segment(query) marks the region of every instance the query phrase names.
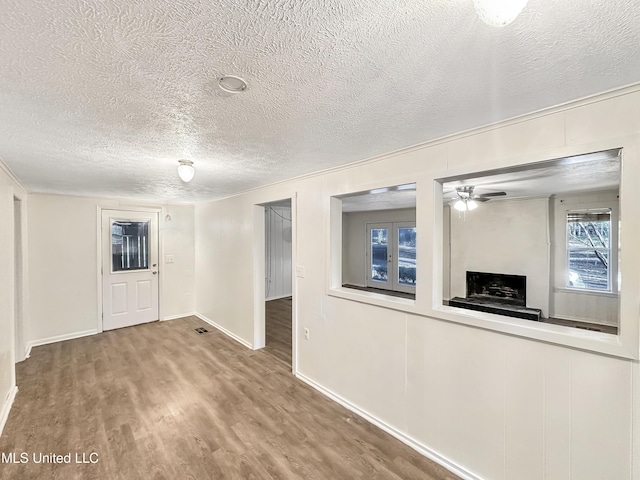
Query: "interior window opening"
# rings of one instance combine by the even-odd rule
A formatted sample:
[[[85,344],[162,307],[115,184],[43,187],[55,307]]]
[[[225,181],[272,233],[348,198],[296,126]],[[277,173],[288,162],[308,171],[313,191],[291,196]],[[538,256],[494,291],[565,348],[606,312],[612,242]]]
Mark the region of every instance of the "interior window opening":
[[[620,254],[618,246],[621,159],[620,148],[515,167],[476,173],[441,180],[443,195],[443,305],[468,310],[616,335],[619,327],[619,274]]]
[[[416,240],[417,236],[416,221],[416,195],[415,184],[407,184],[360,192],[341,197],[342,203],[342,287],[402,298],[415,299],[417,262]]]

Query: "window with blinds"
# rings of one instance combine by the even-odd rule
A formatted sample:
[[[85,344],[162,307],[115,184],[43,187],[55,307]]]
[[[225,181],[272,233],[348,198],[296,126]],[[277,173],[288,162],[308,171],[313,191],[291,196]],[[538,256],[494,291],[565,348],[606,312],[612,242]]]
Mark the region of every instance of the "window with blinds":
[[[567,250],[568,270],[567,287],[581,289],[604,291],[611,291],[611,270],[610,266],[611,254],[611,209],[589,209],[591,210],[571,211],[567,212]]]

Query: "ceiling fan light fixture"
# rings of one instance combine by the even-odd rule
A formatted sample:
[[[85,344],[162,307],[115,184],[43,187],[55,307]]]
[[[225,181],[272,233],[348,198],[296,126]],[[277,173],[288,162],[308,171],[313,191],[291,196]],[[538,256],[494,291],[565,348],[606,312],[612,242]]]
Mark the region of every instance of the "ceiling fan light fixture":
[[[485,24],[495,27],[502,27],[508,25],[519,15],[526,5],[529,0],[473,0],[474,6],[477,14]]]
[[[190,182],[193,178],[195,174],[195,170],[193,166],[193,162],[189,160],[179,160],[178,173],[181,180],[186,183]]]
[[[457,210],[462,212],[467,210],[467,203],[461,199],[460,199],[455,202],[454,207]]]
[[[472,211],[479,207],[479,203],[488,201],[495,197],[505,196],[508,193],[501,191],[502,192],[495,191],[497,192],[482,193],[478,195],[474,194],[474,186],[470,185],[461,186],[455,187],[456,197],[448,203],[460,212]]]

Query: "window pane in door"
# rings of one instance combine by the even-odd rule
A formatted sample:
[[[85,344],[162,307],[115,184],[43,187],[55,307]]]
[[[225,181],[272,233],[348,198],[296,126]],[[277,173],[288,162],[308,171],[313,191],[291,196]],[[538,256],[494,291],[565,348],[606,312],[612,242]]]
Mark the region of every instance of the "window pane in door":
[[[399,284],[412,286],[416,286],[416,228],[398,228],[398,276],[397,280]]]
[[[386,228],[374,229],[372,227],[371,232],[371,276],[372,280],[383,282],[388,282],[387,265],[388,252],[387,235],[388,232]]]
[[[148,237],[149,227],[149,221],[112,221],[111,226],[112,248],[112,272],[147,269],[149,257],[149,241]]]

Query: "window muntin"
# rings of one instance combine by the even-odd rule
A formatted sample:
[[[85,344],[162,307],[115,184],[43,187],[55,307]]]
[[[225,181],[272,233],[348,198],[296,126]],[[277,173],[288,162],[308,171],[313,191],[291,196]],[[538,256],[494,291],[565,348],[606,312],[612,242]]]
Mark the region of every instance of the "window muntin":
[[[606,209],[596,209],[572,211],[568,211],[566,220],[567,232],[567,287],[570,288],[611,292],[611,209]]]

